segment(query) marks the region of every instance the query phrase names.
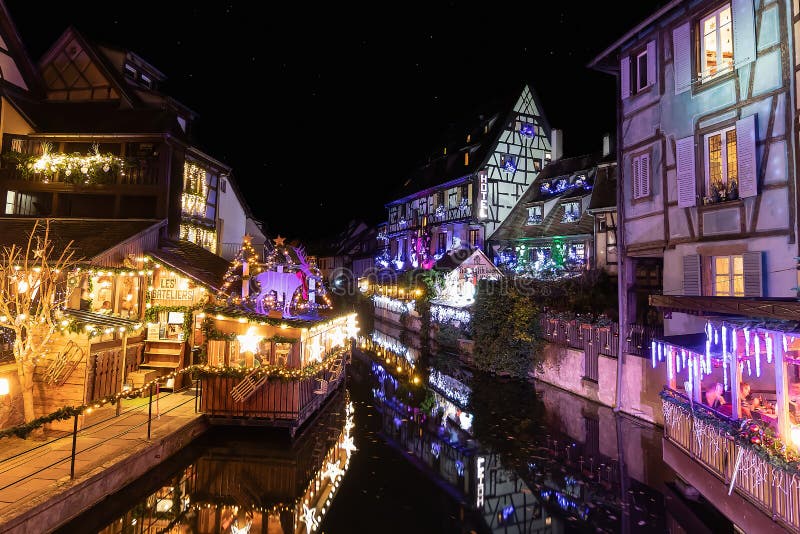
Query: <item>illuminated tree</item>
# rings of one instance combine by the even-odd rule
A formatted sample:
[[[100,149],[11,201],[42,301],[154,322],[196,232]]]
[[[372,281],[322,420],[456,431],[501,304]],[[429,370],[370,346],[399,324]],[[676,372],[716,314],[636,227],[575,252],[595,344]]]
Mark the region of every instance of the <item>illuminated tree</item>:
[[[33,380],[37,359],[46,353],[46,348],[52,336],[58,329],[58,312],[63,306],[66,295],[66,285],[63,273],[69,273],[74,265],[72,241],[58,251],[50,236],[49,223],[37,220],[27,239],[26,246],[14,245],[3,247],[0,257],[0,326],[11,332],[14,338],[13,351],[22,392],[25,422],[35,419],[33,399]]]
[[[232,260],[223,278],[223,286],[218,293],[218,299],[227,300],[229,304],[240,304],[248,295],[243,295],[241,290],[243,284],[249,294],[249,289],[250,277],[255,275],[261,272],[261,268],[258,255],[251,243],[251,236],[243,235],[242,247]]]

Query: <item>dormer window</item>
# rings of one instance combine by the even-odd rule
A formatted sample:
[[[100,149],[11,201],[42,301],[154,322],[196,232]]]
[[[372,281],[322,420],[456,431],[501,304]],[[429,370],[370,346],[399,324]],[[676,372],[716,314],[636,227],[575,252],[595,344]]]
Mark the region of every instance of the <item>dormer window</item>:
[[[570,202],[566,202],[563,204],[564,208],[564,212],[562,222],[577,222],[581,217],[580,201],[572,201]]]
[[[152,88],[152,79],[148,76],[146,74],[142,73],[140,79],[142,84],[149,88]]]
[[[527,226],[536,225],[542,224],[543,218],[543,206],[541,204],[528,207],[528,217],[526,223]]]
[[[516,171],[516,165],[515,156],[508,154],[504,154],[500,156],[500,166],[503,171],[507,172],[512,173]]]
[[[135,80],[137,75],[137,71],[133,66],[129,64],[125,64],[124,67],[124,72],[125,76]]]

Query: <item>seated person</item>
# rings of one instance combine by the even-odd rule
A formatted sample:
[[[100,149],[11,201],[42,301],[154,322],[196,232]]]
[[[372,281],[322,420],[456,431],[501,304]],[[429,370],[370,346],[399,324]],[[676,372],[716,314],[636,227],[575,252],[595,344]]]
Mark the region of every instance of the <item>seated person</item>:
[[[105,300],[102,304],[102,306],[98,309],[98,313],[109,314],[112,312],[111,302],[109,300]]]
[[[724,388],[721,383],[715,383],[712,387],[707,390],[705,394],[705,401],[708,406],[715,410],[726,403],[725,399],[723,398]]]
[[[741,382],[740,385],[739,392],[742,418],[753,418],[752,411],[760,406],[760,400],[751,395],[751,386],[746,382]]]

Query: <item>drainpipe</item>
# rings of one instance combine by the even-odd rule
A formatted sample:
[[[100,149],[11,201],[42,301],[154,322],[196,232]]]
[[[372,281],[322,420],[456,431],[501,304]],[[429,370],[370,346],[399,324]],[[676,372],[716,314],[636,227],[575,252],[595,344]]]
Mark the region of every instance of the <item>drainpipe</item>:
[[[618,354],[614,412],[619,412],[621,407],[623,380],[622,381],[628,326],[628,302],[627,273],[628,269],[626,252],[624,220],[624,175],[622,149],[623,144],[622,127],[623,120],[620,76],[617,72],[615,76],[617,103],[617,137],[616,141],[617,179],[616,201],[617,219],[618,279],[619,339],[618,346]]]

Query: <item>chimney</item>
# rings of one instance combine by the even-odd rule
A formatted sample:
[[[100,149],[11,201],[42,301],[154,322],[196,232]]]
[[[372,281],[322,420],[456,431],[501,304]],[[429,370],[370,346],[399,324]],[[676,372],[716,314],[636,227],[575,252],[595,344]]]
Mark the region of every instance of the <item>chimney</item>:
[[[551,132],[551,161],[555,161],[561,158],[563,154],[563,132],[559,129],[553,129]]]
[[[602,156],[605,157],[609,156],[611,153],[612,147],[611,134],[607,132],[603,137],[602,152]]]

